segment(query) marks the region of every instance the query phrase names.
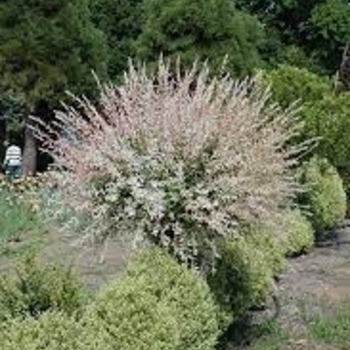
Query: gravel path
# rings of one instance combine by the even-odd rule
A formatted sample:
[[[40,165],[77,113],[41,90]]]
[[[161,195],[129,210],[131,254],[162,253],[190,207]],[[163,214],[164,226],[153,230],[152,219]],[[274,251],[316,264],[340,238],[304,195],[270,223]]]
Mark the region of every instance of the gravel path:
[[[315,247],[311,253],[291,260],[288,267],[280,277],[278,285],[278,292],[281,309],[278,320],[284,329],[297,338],[305,336],[307,332],[307,324],[309,317],[320,311],[329,310],[331,313],[332,307],[341,301],[350,300],[350,222],[346,221],[342,227],[335,231],[335,237],[334,241],[323,242],[322,247]]]

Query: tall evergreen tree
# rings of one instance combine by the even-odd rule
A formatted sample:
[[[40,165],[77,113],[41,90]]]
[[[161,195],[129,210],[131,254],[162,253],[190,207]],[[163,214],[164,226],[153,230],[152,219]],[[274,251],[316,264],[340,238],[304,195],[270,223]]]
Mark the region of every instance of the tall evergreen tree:
[[[142,4],[144,0],[90,0],[90,5],[93,23],[106,35],[109,51],[108,71],[110,78],[114,80],[119,78],[127,68],[128,58],[136,56],[133,46],[134,39],[141,33],[141,28],[143,17]]]
[[[275,50],[269,50],[267,54],[283,61],[284,60],[291,64],[300,66],[304,65],[318,72],[333,74],[340,65],[343,50],[346,44],[350,39],[350,5],[348,0],[248,0],[234,0],[238,8],[258,16],[266,27],[269,34],[268,36],[267,47],[273,47]]]
[[[105,57],[106,53],[103,35],[92,25],[87,0],[2,0],[0,4],[0,87],[6,91],[10,90],[14,93],[24,94],[27,114],[35,114],[43,118],[47,118],[54,108],[58,107],[60,101],[66,97],[65,91],[69,90],[75,93],[83,93],[91,96],[94,92],[94,82],[91,72],[92,68],[101,76],[105,71]],[[35,171],[36,147],[34,137],[27,125],[25,132],[24,166],[27,173]]]
[[[204,59],[209,59],[212,67],[217,68],[221,67],[223,60],[227,54],[228,60],[227,68],[238,77],[249,73],[260,64],[259,48],[263,35],[263,30],[256,18],[246,13],[236,10],[231,0],[144,0],[144,19],[142,27],[142,32],[138,38],[135,45],[138,57],[148,61],[157,60],[161,53],[168,57],[180,57],[183,63],[191,63],[195,58]]]

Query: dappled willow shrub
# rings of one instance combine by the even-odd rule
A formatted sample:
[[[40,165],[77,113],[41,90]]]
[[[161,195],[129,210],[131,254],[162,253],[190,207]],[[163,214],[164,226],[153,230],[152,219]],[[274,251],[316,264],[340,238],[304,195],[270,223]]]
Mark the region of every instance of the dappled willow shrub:
[[[96,109],[87,99],[77,99],[80,108],[67,107],[64,113],[57,113],[55,125],[43,125],[39,120],[36,134],[55,161],[59,186],[68,203],[78,211],[88,213],[92,219],[86,233],[98,241],[104,240],[112,235],[122,237],[129,235],[141,241],[150,241],[165,248],[182,261],[198,265],[206,271],[210,270],[216,257],[216,244],[218,240],[238,232],[240,222],[265,221],[281,206],[286,206],[295,193],[298,185],[290,168],[298,163],[295,157],[306,145],[295,147],[288,146],[288,140],[298,134],[299,126],[292,111],[283,111],[268,102],[270,93],[253,79],[237,82],[228,77],[210,78],[206,67],[200,70],[196,67],[184,74],[161,61],[155,74],[149,76],[144,69],[131,66],[121,86],[105,85],[101,86],[100,106]]]

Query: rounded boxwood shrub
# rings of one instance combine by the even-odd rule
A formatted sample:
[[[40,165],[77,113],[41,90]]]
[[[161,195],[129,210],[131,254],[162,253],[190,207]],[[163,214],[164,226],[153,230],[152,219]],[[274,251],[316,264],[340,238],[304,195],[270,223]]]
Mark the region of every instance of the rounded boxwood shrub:
[[[70,314],[80,311],[85,301],[85,294],[81,285],[71,269],[60,265],[51,264],[43,265],[33,256],[29,256],[16,267],[15,274],[9,277],[5,276],[0,279],[0,321],[4,321],[16,317],[32,316],[35,317],[49,310],[58,310]]]
[[[334,228],[336,225],[344,219],[346,215],[347,203],[346,195],[342,181],[337,171],[325,158],[314,157],[302,166],[301,171],[301,182],[307,186],[308,191],[302,195],[300,200],[303,205],[306,205],[310,213],[310,219],[317,234],[321,234],[326,230]]]
[[[282,213],[279,222],[284,231],[285,237],[285,243],[284,247],[286,256],[293,256],[304,253],[308,252],[314,244],[314,232],[312,226],[310,222],[299,210],[295,209],[293,210],[287,210]]]
[[[269,232],[267,227],[262,226],[259,228],[252,228],[245,235],[239,236],[224,243],[222,247],[222,255],[217,267],[216,271],[208,280],[213,293],[220,308],[219,314],[219,318],[221,322],[221,328],[225,329],[231,322],[235,321],[243,315],[245,311],[253,307],[258,306],[264,303],[274,283],[274,275],[282,269],[284,261],[283,249],[282,245],[276,237]]]
[[[100,339],[97,347],[104,343],[112,344],[112,348],[131,349],[129,350],[168,349],[204,350],[213,349],[218,333],[215,305],[206,282],[185,267],[178,264],[173,258],[157,249],[151,249],[143,252],[135,258],[120,281],[115,281],[101,292],[87,314],[85,322],[88,334],[86,338],[88,342],[92,341],[89,335],[98,333]]]
[[[29,317],[24,319],[13,319],[3,323],[0,329],[0,337],[1,341],[0,346],[0,350],[17,350],[21,349],[30,350],[83,350],[84,348],[80,346],[80,341],[78,336],[81,332],[81,328],[80,324],[70,317],[63,313],[52,312],[48,312],[43,314],[38,318]],[[90,350],[86,348],[84,350]]]
[[[179,343],[179,332],[176,321],[172,314],[172,310],[165,304],[159,301],[156,295],[149,293],[145,288],[147,282],[144,280],[136,280],[126,276],[122,281],[116,281],[103,290],[98,297],[83,319],[84,328],[85,330],[82,339],[87,349],[103,350],[107,349],[144,350],[152,349],[171,350],[176,350]]]

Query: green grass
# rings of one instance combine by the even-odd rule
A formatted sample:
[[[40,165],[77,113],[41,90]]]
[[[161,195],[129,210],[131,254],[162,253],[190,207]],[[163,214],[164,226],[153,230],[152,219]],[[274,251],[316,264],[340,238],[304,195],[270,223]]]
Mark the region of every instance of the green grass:
[[[45,227],[39,216],[31,210],[30,206],[23,200],[18,199],[8,191],[2,189],[0,192],[0,255],[5,256],[20,255],[23,253],[39,248],[45,237]]]
[[[315,340],[331,345],[336,346],[337,348],[346,350],[350,349],[350,307],[349,303],[343,303],[338,306],[336,311],[331,314],[324,313],[316,316],[309,324],[309,330],[311,335]]]
[[[259,330],[260,336],[253,340],[251,345],[250,350],[280,350],[285,349],[285,345],[288,340],[288,335],[283,331],[275,320],[271,319],[264,320],[259,326]]]
[[[329,349],[328,346],[335,349],[342,350],[350,350],[350,303],[342,302],[342,303],[330,306],[328,303],[320,304],[321,310],[311,316],[307,321],[307,326],[308,334],[304,335],[306,344],[317,344],[319,349]],[[293,343],[293,336],[283,331],[276,321],[268,319],[261,323],[258,327],[259,332],[255,332],[255,336],[250,343],[249,350],[281,350],[292,349],[288,346]]]

